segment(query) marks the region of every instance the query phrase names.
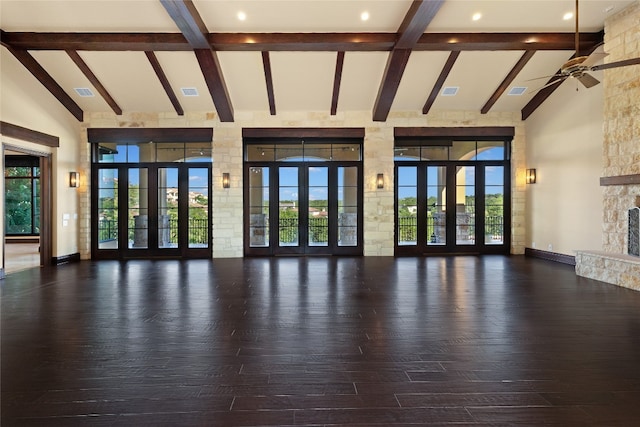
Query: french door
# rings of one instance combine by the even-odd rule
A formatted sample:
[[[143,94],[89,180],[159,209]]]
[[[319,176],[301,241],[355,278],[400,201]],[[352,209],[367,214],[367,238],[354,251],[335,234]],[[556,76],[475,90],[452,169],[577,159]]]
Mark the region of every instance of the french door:
[[[92,251],[95,259],[156,258],[210,258],[212,253],[210,232],[211,216],[211,163],[150,163],[142,164],[102,165],[93,169],[93,191]]]
[[[509,171],[504,162],[467,161],[463,162],[408,162],[396,163],[396,239],[395,250],[397,255],[464,253],[509,253],[510,235]]]
[[[245,255],[298,255],[309,254],[328,255],[332,254],[351,255],[362,255],[362,171],[359,163],[353,162],[338,163],[286,162],[274,162],[267,164],[247,164],[245,171],[245,223]]]

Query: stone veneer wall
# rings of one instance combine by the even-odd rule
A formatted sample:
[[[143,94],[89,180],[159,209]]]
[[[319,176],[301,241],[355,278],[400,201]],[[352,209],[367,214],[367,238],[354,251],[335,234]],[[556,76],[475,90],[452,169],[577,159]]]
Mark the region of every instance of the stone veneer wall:
[[[607,177],[640,174],[640,65],[604,71],[603,176]],[[628,245],[628,209],[640,205],[640,185],[603,186],[603,248],[606,256],[599,257],[597,252],[579,252],[576,258],[576,271],[579,275],[631,288],[640,289],[640,258],[637,262],[631,257],[626,256]],[[624,10],[605,21],[605,50],[609,55],[605,61],[611,62],[640,56],[640,1],[636,1]],[[627,272],[621,280],[620,271]]]
[[[83,141],[87,141],[86,129],[93,127],[214,127],[213,148],[213,257],[243,257],[243,237],[242,128],[250,127],[364,127],[364,256],[392,256],[394,249],[394,198],[393,127],[439,127],[512,126],[516,128],[512,151],[512,239],[511,254],[524,254],[525,236],[525,186],[524,182],[525,162],[525,145],[524,125],[518,113],[494,113],[433,111],[427,117],[417,113],[391,113],[387,122],[372,122],[370,111],[337,113],[334,117],[325,112],[284,112],[272,117],[266,112],[252,112],[236,111],[234,123],[220,123],[215,112],[187,113],[183,116],[178,116],[174,113],[126,113],[120,116],[109,113],[86,114],[83,126]],[[82,259],[90,259],[90,189],[88,181],[81,194],[80,233],[79,247]],[[89,176],[90,164],[89,143],[84,143],[80,148],[84,177]],[[230,173],[231,188],[223,190],[220,177],[224,171]],[[385,189],[377,189],[375,182],[377,173],[385,173]]]

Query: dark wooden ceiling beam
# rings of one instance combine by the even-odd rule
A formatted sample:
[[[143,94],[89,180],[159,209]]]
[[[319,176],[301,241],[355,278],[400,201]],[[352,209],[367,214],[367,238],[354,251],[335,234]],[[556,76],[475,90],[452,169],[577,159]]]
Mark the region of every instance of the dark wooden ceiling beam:
[[[340,89],[345,53],[344,51],[337,52],[335,73],[334,74],[334,80],[333,85],[332,98],[330,110],[330,115],[336,115]]]
[[[210,48],[207,38],[208,31],[200,15],[191,0],[160,0],[166,11],[174,21],[182,33],[193,49],[205,49]]]
[[[210,46],[217,51],[392,51],[398,36],[394,33],[210,33],[206,36]],[[49,33],[2,32],[3,44],[12,45],[15,49],[30,50],[145,51],[191,51],[193,48],[182,34],[174,33]],[[462,51],[469,50],[480,51],[503,50],[561,50],[574,51],[574,33],[424,33],[414,45],[413,50],[424,51]],[[603,32],[594,33],[581,33],[581,52],[603,42]]]
[[[184,111],[175,93],[154,52],[150,51],[146,51],[145,53],[153,69],[175,110],[177,114],[181,116],[184,115]]]
[[[274,90],[270,60],[269,51],[263,51],[262,54],[263,66],[265,78],[269,108],[271,115],[276,115],[275,97]]]
[[[13,124],[11,123],[0,121],[0,134],[4,135],[4,136],[29,142],[50,147],[59,147],[59,137],[51,135]]]
[[[207,39],[208,31],[204,22],[191,0],[160,0],[162,4],[176,24],[193,49],[199,64],[219,117],[222,122],[234,122],[234,113],[231,101],[216,53],[212,49]]]
[[[444,0],[414,0],[411,5],[399,28],[397,42],[389,55],[380,87],[373,107],[373,121],[386,121],[412,50],[419,39],[444,2]]]
[[[54,96],[78,121],[83,122],[83,111],[80,106],[76,103],[41,65],[27,51],[14,49],[3,42],[2,43],[17,60]]]
[[[117,115],[122,115],[122,110],[116,102],[89,67],[76,51],[67,50],[66,52],[68,55],[106,102],[114,112]]]
[[[481,109],[481,113],[484,114],[488,113],[489,111],[495,103],[505,91],[520,72],[533,56],[536,52],[531,50],[525,52],[498,87],[486,103]]]
[[[447,78],[457,59],[460,53],[459,51],[451,52],[437,80],[432,89],[432,90],[425,103],[422,110],[422,114],[427,114],[430,110]]]

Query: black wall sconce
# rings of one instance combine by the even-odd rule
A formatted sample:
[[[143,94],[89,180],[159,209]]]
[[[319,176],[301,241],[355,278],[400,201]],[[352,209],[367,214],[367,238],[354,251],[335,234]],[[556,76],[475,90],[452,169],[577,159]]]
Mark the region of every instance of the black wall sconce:
[[[230,188],[230,174],[228,173],[223,173],[222,176],[222,184],[223,188],[227,189]]]
[[[79,173],[77,172],[70,172],[69,175],[69,187],[74,188],[80,187],[79,186]]]
[[[384,187],[384,176],[382,173],[378,173],[377,176],[376,182],[378,190],[379,189],[383,189]]]
[[[536,183],[536,168],[526,169],[526,183],[528,184],[532,184]]]

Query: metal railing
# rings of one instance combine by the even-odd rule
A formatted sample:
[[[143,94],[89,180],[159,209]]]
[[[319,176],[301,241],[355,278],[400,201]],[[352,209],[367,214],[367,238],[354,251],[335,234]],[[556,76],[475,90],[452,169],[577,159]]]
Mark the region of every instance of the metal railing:
[[[209,240],[209,223],[208,219],[198,219],[190,218],[188,226],[188,239],[190,244],[207,244]],[[117,240],[118,236],[118,225],[116,220],[98,220],[98,242],[104,242]],[[160,227],[160,230],[167,230],[166,234],[168,241],[162,243],[167,244],[178,244],[178,219],[168,219],[168,227]],[[134,220],[129,221],[129,240],[133,240],[136,227]]]
[[[398,217],[397,229],[399,242],[417,242],[417,217],[413,216],[405,216],[403,217]],[[492,240],[504,241],[504,220],[502,216],[487,216],[485,219],[485,236],[491,236]],[[437,235],[436,230],[435,217],[429,216],[426,221],[427,231],[427,236],[433,236]],[[468,224],[468,232],[469,236],[475,236],[475,226],[472,224]]]

